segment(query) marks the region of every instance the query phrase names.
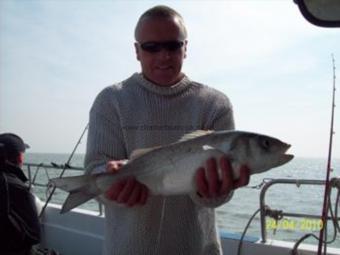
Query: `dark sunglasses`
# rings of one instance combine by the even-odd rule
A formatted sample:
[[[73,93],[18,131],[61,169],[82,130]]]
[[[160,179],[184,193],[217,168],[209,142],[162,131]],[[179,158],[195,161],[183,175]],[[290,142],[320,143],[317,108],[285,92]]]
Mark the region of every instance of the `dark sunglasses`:
[[[173,40],[175,41],[156,42],[149,42],[139,43],[141,48],[145,51],[147,52],[154,53],[159,52],[163,49],[168,50],[166,51],[172,52],[176,51],[183,47],[184,43],[183,41],[179,41]]]

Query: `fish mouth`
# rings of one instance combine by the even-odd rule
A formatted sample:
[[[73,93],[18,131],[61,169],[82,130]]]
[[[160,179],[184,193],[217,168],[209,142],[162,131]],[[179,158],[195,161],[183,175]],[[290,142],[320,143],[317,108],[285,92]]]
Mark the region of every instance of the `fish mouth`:
[[[286,154],[286,153],[289,149],[292,146],[289,144],[284,144],[283,148],[280,153],[279,161],[279,165],[282,165],[288,162],[294,158],[294,155],[292,154]]]
[[[294,155],[292,154],[283,154],[282,156],[284,161],[286,161],[283,163],[286,163],[293,159],[294,157]]]

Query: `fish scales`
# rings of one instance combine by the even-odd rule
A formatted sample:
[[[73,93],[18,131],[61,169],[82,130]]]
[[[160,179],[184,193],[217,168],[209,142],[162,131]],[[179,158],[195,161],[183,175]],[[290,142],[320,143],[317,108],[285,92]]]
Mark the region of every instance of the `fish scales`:
[[[90,178],[86,176],[56,178],[51,181],[55,186],[70,192],[70,194],[63,206],[63,212],[67,211],[81,204],[82,203],[103,193],[115,182],[123,178],[130,176],[134,176],[139,181],[145,184],[150,190],[151,194],[158,195],[188,194],[195,191],[196,187],[194,179],[198,168],[205,165],[207,159],[212,157],[217,158],[223,156],[227,156],[231,163],[235,179],[239,177],[239,169],[241,165],[247,165],[250,170],[251,174],[260,173],[281,165],[286,163],[292,159],[293,155],[285,154],[290,145],[281,141],[276,138],[260,134],[243,131],[218,131],[214,132],[208,131],[197,131],[190,134],[186,135],[180,140],[176,142],[156,148],[133,152],[130,161],[114,174],[110,173],[94,175]]]

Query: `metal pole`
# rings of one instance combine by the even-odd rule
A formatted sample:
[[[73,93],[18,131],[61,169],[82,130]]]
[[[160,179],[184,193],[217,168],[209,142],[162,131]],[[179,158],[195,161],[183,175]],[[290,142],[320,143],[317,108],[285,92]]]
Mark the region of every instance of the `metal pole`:
[[[335,93],[336,89],[335,84],[335,62],[333,54],[332,53],[333,71],[333,83],[332,104],[331,118],[330,135],[329,144],[328,159],[327,166],[326,183],[324,193],[324,198],[322,212],[322,217],[321,219],[323,223],[323,227],[320,230],[319,236],[318,251],[317,255],[322,255],[323,239],[324,241],[325,230],[327,222],[327,220],[329,205],[327,197],[328,197],[330,186],[330,180],[329,182],[331,169],[332,150],[332,146],[334,131],[333,132],[334,121],[335,98]]]

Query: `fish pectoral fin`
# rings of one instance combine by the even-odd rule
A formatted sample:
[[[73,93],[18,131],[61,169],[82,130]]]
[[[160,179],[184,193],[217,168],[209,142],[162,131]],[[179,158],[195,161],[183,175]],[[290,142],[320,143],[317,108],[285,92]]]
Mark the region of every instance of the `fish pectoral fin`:
[[[229,153],[227,154],[221,150],[211,146],[212,145],[203,145],[202,147],[203,151],[208,151],[206,152],[216,157],[220,157],[225,156],[229,160],[230,164],[234,164],[234,162],[236,163],[233,156],[232,157],[232,153]]]
[[[218,163],[220,159],[220,158],[226,156],[226,155],[224,152],[209,145],[203,145],[202,148],[200,156],[202,158],[205,160],[207,160],[211,158],[215,158]],[[222,180],[222,176],[223,176],[221,168],[219,163],[217,164],[217,168],[218,176],[219,180]],[[205,164],[205,161],[204,162]]]
[[[207,158],[213,157],[217,158],[227,155],[224,152],[209,145],[203,145],[202,148],[202,152],[201,150],[202,157]]]
[[[238,162],[237,159],[236,161],[232,155],[233,154],[227,154],[220,150],[213,147],[209,145],[203,145],[202,147],[203,149],[205,158],[209,158],[213,157],[217,160],[222,157],[226,157],[227,158],[229,162],[233,172],[233,176],[235,180],[239,178],[240,176],[240,170],[241,166]],[[220,167],[218,167],[218,172],[220,180],[222,179],[222,171]]]
[[[156,146],[154,147],[149,148],[137,149],[133,150],[129,157],[131,161],[132,160],[135,159],[141,156],[158,148],[162,146]]]
[[[186,134],[179,139],[178,142],[180,142],[188,140],[201,136],[209,134],[215,132],[212,130],[196,130],[196,131],[189,133]]]
[[[204,150],[219,150],[209,145],[203,145],[202,148]]]
[[[241,167],[245,165],[245,163],[241,163],[238,159],[234,157],[234,154],[229,152],[228,154],[224,154],[228,160],[232,170],[233,174],[233,176],[234,180],[235,180],[239,179],[240,175],[240,171]],[[252,174],[252,172],[249,173]],[[250,170],[251,172],[251,169]]]
[[[202,156],[207,159],[213,157],[217,160],[218,160],[222,157],[226,157],[228,160],[232,168],[233,174],[233,176],[235,180],[239,178],[240,174],[239,169],[240,171],[240,164],[233,158],[232,154],[227,154],[220,150],[213,147],[209,145],[204,145],[202,146],[203,150],[203,154]],[[222,181],[222,176],[223,176],[221,168],[219,164],[218,163],[218,168],[217,168],[220,181],[221,179]]]

